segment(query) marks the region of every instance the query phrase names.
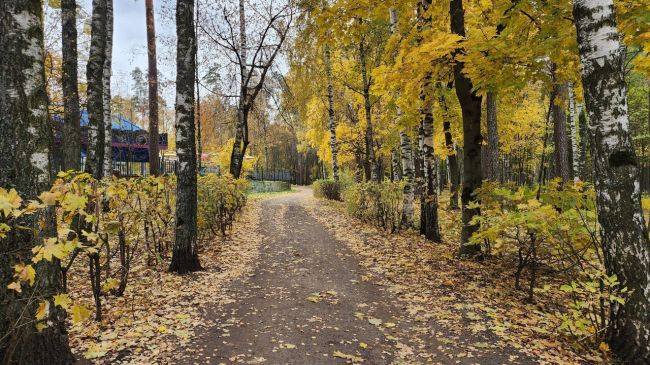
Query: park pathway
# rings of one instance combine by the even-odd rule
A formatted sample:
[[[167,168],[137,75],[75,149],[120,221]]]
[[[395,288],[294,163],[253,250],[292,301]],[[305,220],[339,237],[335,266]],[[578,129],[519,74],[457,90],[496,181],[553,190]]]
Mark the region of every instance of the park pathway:
[[[390,293],[366,278],[357,258],[343,243],[336,241],[318,221],[309,215],[305,207],[311,196],[311,190],[302,188],[296,193],[278,195],[262,202],[262,220],[260,225],[264,238],[253,274],[227,288],[235,301],[222,307],[207,310],[205,315],[219,323],[194,342],[183,357],[187,364],[288,364],[305,365],[354,363],[373,364],[485,364],[522,363],[508,358],[507,354],[488,354],[486,358],[449,358],[436,352],[437,343],[434,335],[415,344],[409,333],[410,320],[404,317],[404,310]]]

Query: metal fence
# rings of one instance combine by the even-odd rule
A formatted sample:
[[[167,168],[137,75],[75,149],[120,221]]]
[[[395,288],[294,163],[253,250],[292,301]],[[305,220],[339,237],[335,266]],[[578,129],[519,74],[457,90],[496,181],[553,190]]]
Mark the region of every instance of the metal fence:
[[[113,161],[112,166],[113,175],[124,177],[139,176],[149,176],[149,162],[139,162],[117,161]],[[178,161],[160,160],[159,163],[159,170],[161,174],[176,174],[178,167]],[[85,165],[86,159],[82,157],[81,164],[81,171],[85,170]]]

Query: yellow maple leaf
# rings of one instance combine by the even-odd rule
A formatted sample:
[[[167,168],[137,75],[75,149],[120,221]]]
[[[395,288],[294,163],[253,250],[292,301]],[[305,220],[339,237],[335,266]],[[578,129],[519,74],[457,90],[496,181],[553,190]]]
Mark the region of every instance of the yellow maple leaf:
[[[68,294],[63,293],[54,296],[54,302],[55,306],[58,306],[65,310],[67,310],[70,304],[71,304],[71,300]]]
[[[60,193],[56,192],[46,191],[39,195],[39,198],[44,204],[49,205],[54,205],[56,204],[56,200],[60,197]]]
[[[34,269],[31,265],[18,264],[14,266],[15,274],[14,276],[23,282],[28,282],[31,287],[34,283],[36,273]]]
[[[74,304],[71,309],[72,321],[75,323],[79,323],[86,320],[90,317],[90,312],[85,306],[81,305]]]
[[[9,216],[11,212],[15,209],[19,208],[22,200],[15,189],[12,189],[8,191],[0,188],[0,211],[2,211],[5,216]]]

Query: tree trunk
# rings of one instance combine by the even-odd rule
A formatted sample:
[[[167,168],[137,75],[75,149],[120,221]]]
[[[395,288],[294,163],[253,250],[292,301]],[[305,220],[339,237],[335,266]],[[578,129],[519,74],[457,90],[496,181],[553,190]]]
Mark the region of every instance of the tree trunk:
[[[333,177],[335,181],[339,181],[338,150],[338,146],[336,132],[336,124],[334,112],[334,102],[332,78],[331,59],[330,49],[328,45],[325,45],[325,62],[327,82],[328,102],[328,113],[330,137],[330,145],[332,157],[332,165]]]
[[[367,70],[365,45],[362,38],[359,44],[359,52],[360,58],[363,87],[364,107],[366,123],[365,138],[365,143],[367,163],[370,165],[370,180],[378,183],[379,179],[378,167],[375,155],[374,146],[374,141],[371,109],[370,90],[371,82],[368,76]]]
[[[479,228],[477,224],[470,224],[473,217],[480,214],[480,208],[469,208],[468,204],[474,202],[474,192],[482,184],[481,155],[482,136],[481,131],[481,110],[482,98],[473,91],[473,85],[470,79],[463,74],[464,62],[456,60],[454,67],[454,81],[456,93],[461,106],[463,125],[463,176],[461,200],[462,204],[462,215],[461,246],[459,252],[460,257],[472,257],[480,255],[481,249],[479,245],[469,244],[469,240],[473,233]],[[464,20],[464,13],[462,0],[450,0],[451,31],[456,34],[465,37]]]
[[[176,11],[177,37],[177,68],[176,91],[176,143],[179,166],[177,177],[176,222],[175,237],[170,271],[181,274],[196,271],[201,269],[198,257],[197,248],[197,167],[195,140],[194,110],[195,44],[196,40],[194,25],[194,0],[178,0]]]
[[[450,129],[451,125],[450,121],[448,120],[447,107],[444,96],[440,98],[440,103],[444,110],[443,114],[445,119],[443,122],[443,131],[445,139],[445,144],[447,151],[449,171],[450,189],[450,205],[451,209],[458,209],[458,195],[459,175],[458,158]]]
[[[62,0],[61,5],[62,29],[62,88],[64,105],[63,146],[63,152],[64,170],[80,170],[81,164],[80,109],[79,102],[78,79],[77,35],[76,20],[76,15],[77,7],[76,0]]]
[[[107,7],[106,38],[106,57],[103,70],[103,106],[104,110],[103,117],[104,139],[103,175],[107,177],[112,176],[112,123],[111,100],[111,82],[112,60],[113,38],[113,0],[106,0]]]
[[[49,188],[51,180],[51,127],[48,119],[44,64],[43,21],[43,9],[40,1],[0,1],[0,114],[0,186],[7,189],[16,189],[23,200],[34,199],[43,191]],[[12,280],[14,265],[27,261],[32,255],[31,248],[42,242],[42,236],[34,236],[33,231],[52,231],[52,227],[39,229],[40,221],[51,222],[51,210],[42,215],[19,218],[18,225],[35,229],[12,230],[0,243],[0,363],[25,365],[70,364],[75,362],[69,347],[65,323],[65,312],[55,309],[51,309],[46,321],[47,327],[39,333],[33,321],[40,300],[49,298],[50,308],[54,308],[51,296],[61,291],[60,271],[55,263],[43,262],[36,266],[36,281],[33,286],[23,287],[23,293],[18,293],[6,287]]]
[[[106,59],[107,27],[107,0],[93,0],[90,52],[87,67],[88,92],[87,93],[87,106],[89,122],[88,124],[87,153],[85,167],[85,171],[91,174],[97,179],[101,179],[103,175],[104,150],[105,140],[104,117],[104,68]]]
[[[248,89],[247,53],[247,43],[245,13],[245,4],[244,0],[239,0],[240,40],[239,50],[240,76],[240,86],[239,101],[238,105],[236,130],[231,158],[230,171],[235,178],[239,178],[241,173],[244,155],[248,144],[247,122],[249,109],[247,103]]]
[[[637,161],[629,132],[628,107],[626,97],[627,91],[624,68],[626,54],[625,47],[621,44],[622,36],[616,29],[616,16],[612,0],[576,0],[573,4],[573,14],[576,24],[585,100],[594,139],[593,151],[598,213],[606,268],[609,275],[617,275],[621,288],[626,287],[630,293],[623,306],[613,301],[611,311],[611,325],[608,333],[610,346],[622,361],[637,364],[650,364],[650,242],[644,224],[644,218],[640,201],[641,195]]]
[[[553,157],[554,167],[553,177],[557,177],[561,178],[563,182],[568,182],[570,179],[569,156],[568,151],[568,142],[566,128],[566,115],[564,109],[564,103],[567,92],[567,88],[565,84],[560,83],[555,80],[555,65],[551,65],[554,80],[553,84],[556,102],[552,105],[552,112],[554,129],[553,133],[554,149]],[[557,102],[561,100],[561,104]]]
[[[414,205],[413,207],[414,199],[414,162],[411,141],[407,134],[403,130],[400,134],[400,145],[403,174],[405,181],[403,192],[403,208],[402,225],[406,227],[412,227],[413,225]]]
[[[485,170],[487,179],[496,182],[500,180],[499,175],[499,139],[497,117],[497,95],[493,92],[488,92],[486,99],[487,139],[488,141],[486,151],[486,166]]]
[[[421,197],[421,223],[420,232],[424,234],[426,239],[436,242],[441,241],[438,219],[438,203],[437,188],[438,184],[437,177],[437,166],[434,158],[433,137],[433,122],[432,105],[426,93],[430,86],[431,77],[429,74],[423,82],[420,99],[423,104],[420,111],[421,115],[421,122],[423,130],[423,146],[424,188]]]
[[[203,153],[202,140],[202,131],[201,108],[200,85],[199,72],[198,35],[198,28],[200,12],[200,2],[196,2],[196,9],[195,32],[197,38],[196,41],[194,53],[196,67],[195,68],[195,79],[196,101],[196,122],[197,134],[196,138],[197,144],[197,171],[201,174],[202,166],[202,157]]]
[[[148,67],[149,119],[149,171],[150,175],[157,176],[159,173],[159,126],[158,103],[158,81],[157,62],[156,39],[154,9],[153,0],[145,0],[146,16],[147,41],[148,59]]]
[[[402,176],[401,171],[399,153],[396,147],[391,150],[391,180],[394,182],[398,182],[402,180]]]
[[[586,113],[582,104],[579,104],[577,113],[579,126],[580,150],[580,175],[584,181],[589,181],[591,175],[592,166],[587,164],[587,153],[590,149],[590,140],[591,136],[588,130],[588,124],[586,116]]]
[[[569,116],[571,135],[572,161],[573,177],[575,181],[581,180],[580,171],[580,153],[578,143],[578,132],[577,119],[575,116],[575,96],[572,82],[569,83],[567,87],[569,100]]]

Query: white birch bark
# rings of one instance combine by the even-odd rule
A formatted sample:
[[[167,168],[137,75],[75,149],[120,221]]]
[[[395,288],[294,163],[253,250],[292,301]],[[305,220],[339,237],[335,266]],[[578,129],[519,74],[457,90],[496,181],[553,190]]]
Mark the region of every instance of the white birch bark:
[[[613,0],[574,0],[573,5],[573,14],[576,26],[586,105],[592,132],[593,154],[599,223],[606,268],[609,275],[616,275],[622,286],[630,291],[625,304],[612,303],[608,344],[624,363],[650,364],[650,246],[640,202],[641,196],[638,164],[629,131],[627,92],[624,69],[626,52],[621,42],[622,38],[616,27],[616,17]]]
[[[400,134],[400,138],[401,160],[403,172],[403,176],[405,180],[405,184],[403,192],[403,208],[402,225],[406,227],[413,227],[414,205],[414,191],[413,187],[414,183],[414,169],[415,171],[411,140],[403,130]]]
[[[85,171],[98,178],[102,178],[104,167],[104,114],[104,71],[106,55],[107,25],[107,0],[93,0],[93,9],[91,31],[91,36],[90,53],[87,66],[87,73],[86,77],[88,81],[87,106],[89,122],[88,124],[87,153],[85,167]]]
[[[111,99],[111,84],[112,62],[114,17],[113,12],[113,0],[106,0],[107,8],[106,37],[106,57],[103,70],[103,104],[104,112],[103,116],[104,136],[103,177],[110,177],[112,174],[112,122]]]
[[[338,150],[338,146],[336,132],[336,124],[334,110],[334,105],[333,86],[332,77],[331,54],[329,46],[326,44],[324,49],[327,84],[328,110],[328,123],[330,134],[330,146],[332,158],[332,164],[333,178],[335,181],[339,181]]]
[[[580,181],[580,168],[579,163],[580,159],[577,135],[578,130],[577,121],[575,110],[575,96],[573,86],[573,82],[569,82],[567,87],[569,100],[569,115],[571,135],[572,153],[572,165],[574,181]]]

